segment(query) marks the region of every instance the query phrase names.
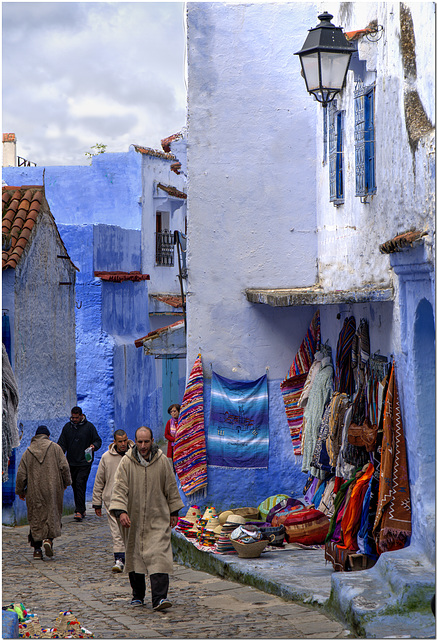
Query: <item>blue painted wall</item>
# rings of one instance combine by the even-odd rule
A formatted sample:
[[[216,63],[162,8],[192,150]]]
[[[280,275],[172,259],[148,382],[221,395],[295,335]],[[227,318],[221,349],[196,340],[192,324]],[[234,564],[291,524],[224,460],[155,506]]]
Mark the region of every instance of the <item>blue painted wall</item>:
[[[101,449],[97,452],[87,487],[87,500],[91,499],[92,489],[98,462],[112,441],[114,429],[124,428],[132,439],[137,427],[147,423],[154,429],[158,424],[156,378],[154,368],[154,359],[145,356],[142,350],[135,347],[134,340],[150,331],[148,312],[148,294],[147,281],[115,283],[107,282],[94,277],[94,271],[132,271],[141,269],[140,248],[140,231],[102,224],[98,225],[60,225],[60,231],[71,257],[80,270],[77,281],[76,328],[77,388],[77,401],[90,421],[94,423],[103,441]]]
[[[57,223],[80,225],[84,223],[102,223],[119,225],[124,228],[141,229],[141,197],[142,193],[141,170],[142,155],[131,148],[128,152],[116,153],[105,153],[94,157],[91,165],[77,166],[17,167],[3,167],[2,176],[7,184],[16,186],[29,184],[36,185],[45,184],[46,196]]]

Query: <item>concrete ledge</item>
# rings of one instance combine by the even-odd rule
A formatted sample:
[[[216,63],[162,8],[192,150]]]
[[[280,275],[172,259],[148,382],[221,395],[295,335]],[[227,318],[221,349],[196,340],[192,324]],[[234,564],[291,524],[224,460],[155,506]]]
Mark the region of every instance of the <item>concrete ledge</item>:
[[[306,288],[274,289],[257,289],[253,288],[245,290],[247,300],[250,302],[282,307],[287,306],[312,305],[323,305],[353,303],[362,303],[392,301],[394,295],[392,287],[384,287],[380,288],[368,286],[359,289],[326,291],[319,287],[315,286]]]
[[[320,607],[328,601],[331,590],[331,584],[332,566],[325,563],[323,549],[305,549],[289,545],[283,550],[263,552],[259,558],[249,559],[244,559],[234,555],[221,555],[205,552],[198,549],[182,534],[173,530],[172,535],[172,541],[174,560],[180,564],[254,587],[287,600]]]

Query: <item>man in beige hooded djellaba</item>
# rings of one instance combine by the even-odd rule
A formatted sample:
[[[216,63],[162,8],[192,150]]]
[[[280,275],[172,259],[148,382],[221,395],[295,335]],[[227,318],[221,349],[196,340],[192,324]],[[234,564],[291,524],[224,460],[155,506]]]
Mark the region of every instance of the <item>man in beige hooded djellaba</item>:
[[[184,505],[180,497],[171,461],[162,452],[155,443],[151,429],[147,427],[140,427],[135,434],[135,444],[123,457],[119,464],[115,475],[110,506],[110,510],[119,521],[125,545],[125,571],[128,572],[132,591],[131,605],[140,606],[144,604],[145,590],[145,573],[150,577],[153,610],[160,611],[172,606],[167,598],[169,583],[169,574],[173,572],[173,558],[171,544],[171,528],[177,524],[178,512]]]
[[[61,536],[61,519],[62,515],[64,491],[71,483],[71,477],[68,463],[61,447],[49,439],[50,433],[46,426],[38,427],[29,447],[24,452],[17,471],[15,492],[21,499],[26,501],[28,519],[30,530],[28,539],[34,550],[33,558],[42,560],[42,547],[44,547],[45,555],[49,557],[53,557],[53,538]]]

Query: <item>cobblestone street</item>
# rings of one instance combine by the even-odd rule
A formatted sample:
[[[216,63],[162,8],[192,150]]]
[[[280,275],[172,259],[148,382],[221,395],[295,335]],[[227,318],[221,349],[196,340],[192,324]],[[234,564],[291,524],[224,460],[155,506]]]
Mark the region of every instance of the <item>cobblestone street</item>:
[[[84,523],[76,523],[71,515],[63,518],[63,535],[54,541],[54,558],[35,561],[27,541],[28,527],[3,527],[3,606],[12,602],[21,602],[33,613],[37,614],[43,627],[52,627],[60,610],[71,610],[81,624],[94,634],[95,638],[289,638],[339,638],[354,637],[337,622],[314,610],[265,593],[256,589],[175,564],[169,594],[173,607],[162,614],[152,610],[149,591],[143,607],[131,608],[129,604],[131,593],[128,577],[124,574],[112,574],[112,547],[106,517],[99,519],[90,508]]]

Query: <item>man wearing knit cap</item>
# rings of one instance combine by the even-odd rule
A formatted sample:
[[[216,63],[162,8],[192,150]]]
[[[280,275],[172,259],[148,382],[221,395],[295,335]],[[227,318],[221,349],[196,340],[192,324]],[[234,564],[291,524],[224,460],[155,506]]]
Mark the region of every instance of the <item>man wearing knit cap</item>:
[[[61,536],[61,521],[64,491],[71,483],[71,477],[68,463],[61,447],[49,439],[50,431],[46,426],[38,427],[29,447],[24,452],[17,471],[15,492],[21,500],[26,500],[28,520],[30,528],[28,539],[34,549],[33,558],[42,560],[42,546],[47,557],[53,557],[53,538]]]

